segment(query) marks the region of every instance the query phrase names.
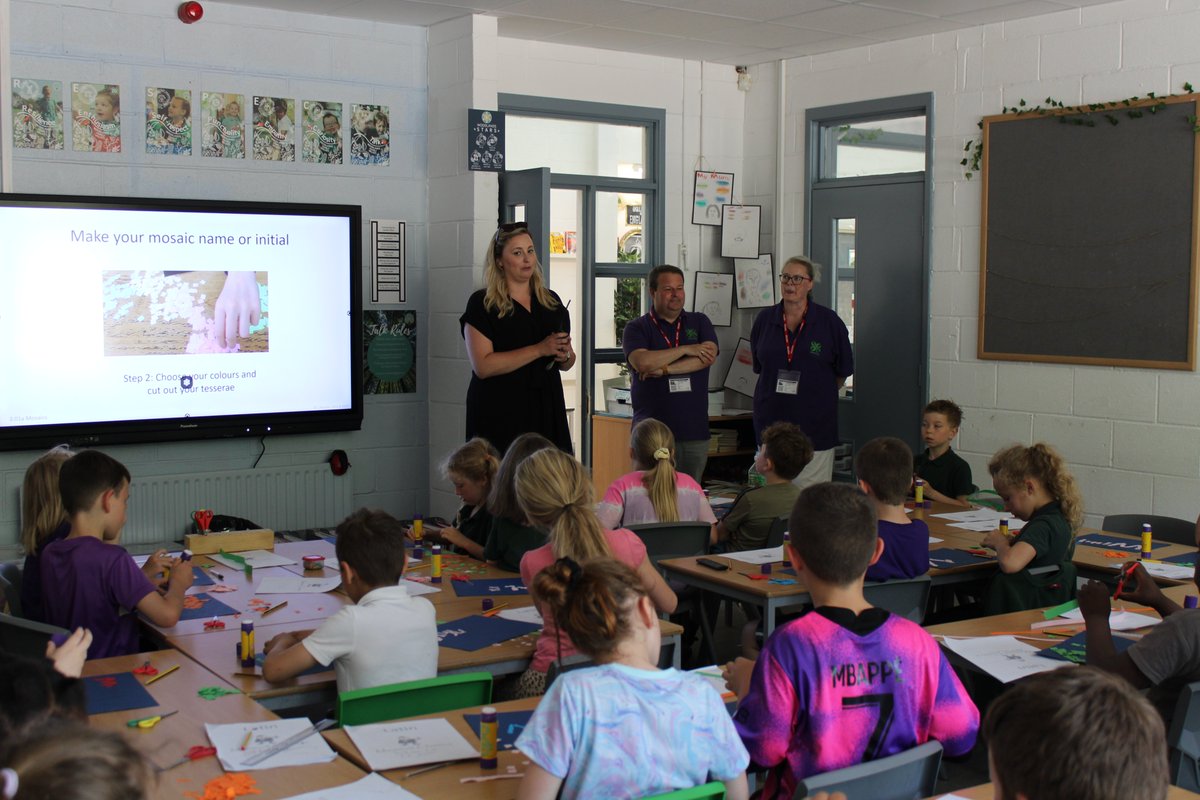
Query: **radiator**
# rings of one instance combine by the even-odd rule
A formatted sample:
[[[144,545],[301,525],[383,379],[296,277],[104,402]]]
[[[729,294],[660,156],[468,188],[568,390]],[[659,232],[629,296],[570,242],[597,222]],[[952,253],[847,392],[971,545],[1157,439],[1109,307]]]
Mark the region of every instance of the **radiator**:
[[[219,514],[241,517],[276,531],[320,527],[333,527],[353,510],[353,482],[348,476],[334,476],[327,464],[145,477],[135,476],[131,489],[131,501],[121,542],[134,544],[180,540],[183,534],[192,530],[191,513],[197,509],[208,508]]]

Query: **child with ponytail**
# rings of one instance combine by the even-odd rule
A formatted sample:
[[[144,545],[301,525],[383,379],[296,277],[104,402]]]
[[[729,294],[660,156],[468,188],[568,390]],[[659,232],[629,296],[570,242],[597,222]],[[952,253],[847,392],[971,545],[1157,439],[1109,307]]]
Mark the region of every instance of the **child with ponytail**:
[[[1027,523],[1014,537],[1006,538],[997,529],[983,539],[983,545],[996,550],[1000,569],[989,586],[984,605],[985,614],[996,614],[1058,604],[1075,597],[1076,570],[1073,564],[1074,532],[1083,522],[1082,498],[1062,456],[1049,445],[1038,443],[1030,447],[1014,445],[995,453],[988,466],[995,490],[1004,501],[1006,510]],[[1044,572],[1037,570],[1044,567],[1058,568]]]
[[[725,782],[726,797],[741,800],[749,795],[744,771],[750,759],[718,694],[698,676],[657,667],[661,638],[655,606],[641,577],[629,566],[607,557],[580,562],[562,557],[536,574],[531,587],[548,623],[552,618],[579,648],[598,663],[597,667],[564,673],[554,682],[515,744],[531,760],[517,794],[521,799],[596,797],[639,798],[697,786],[714,779]]]
[[[696,521],[715,523],[715,517],[700,485],[689,475],[675,471],[675,440],[670,428],[660,421],[650,418],[637,423],[631,431],[630,456],[635,470],[617,479],[611,484],[597,508],[597,514],[603,526],[610,529],[633,524],[661,522]]]
[[[595,558],[614,558],[634,570],[645,592],[659,612],[671,613],[676,607],[677,597],[648,560],[645,546],[635,533],[625,529],[604,530],[593,509],[593,493],[589,476],[583,466],[569,455],[554,449],[545,449],[532,454],[519,465],[516,471],[515,492],[517,501],[529,523],[545,531],[548,536],[548,543],[524,554],[520,563],[520,572],[525,585],[533,588],[534,577],[557,559],[567,557],[580,562]],[[530,668],[519,678],[516,697],[535,696],[544,692],[546,673],[551,662],[574,654],[576,650],[569,636],[559,628],[553,614],[541,607],[535,589],[532,597],[542,612],[544,624]]]
[[[485,547],[492,525],[492,517],[487,508],[486,501],[493,485],[500,462],[500,454],[488,441],[476,436],[458,448],[448,456],[442,467],[442,474],[453,484],[455,493],[463,503],[452,526],[441,528],[438,534],[440,538],[476,559],[483,560]]]

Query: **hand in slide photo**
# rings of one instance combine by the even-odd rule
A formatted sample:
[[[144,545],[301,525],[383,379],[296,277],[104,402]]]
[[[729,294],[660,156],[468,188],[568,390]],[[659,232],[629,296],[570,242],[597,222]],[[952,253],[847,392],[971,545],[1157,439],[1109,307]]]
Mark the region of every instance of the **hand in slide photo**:
[[[214,307],[215,332],[219,344],[223,347],[232,346],[238,337],[245,338],[249,336],[251,326],[259,324],[261,308],[259,292],[254,271],[229,271],[223,287]]]

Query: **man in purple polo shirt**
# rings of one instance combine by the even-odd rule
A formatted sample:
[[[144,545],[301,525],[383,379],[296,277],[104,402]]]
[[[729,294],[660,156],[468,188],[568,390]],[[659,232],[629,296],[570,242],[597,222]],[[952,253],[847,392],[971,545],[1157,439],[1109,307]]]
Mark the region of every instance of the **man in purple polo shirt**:
[[[718,353],[717,337],[710,320],[703,313],[683,311],[685,296],[683,271],[674,266],[661,264],[650,271],[648,280],[652,301],[652,311],[627,323],[623,336],[623,348],[632,372],[632,401],[635,423],[646,418],[658,419],[670,428],[676,440],[676,468],[700,482],[707,460],[709,438],[707,397],[709,370]]]

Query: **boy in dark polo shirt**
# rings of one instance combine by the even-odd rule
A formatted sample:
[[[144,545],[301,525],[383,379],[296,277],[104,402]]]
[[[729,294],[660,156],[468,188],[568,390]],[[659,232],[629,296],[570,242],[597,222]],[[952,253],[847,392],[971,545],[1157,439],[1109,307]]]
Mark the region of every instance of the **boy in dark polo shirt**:
[[[947,400],[933,400],[924,408],[922,423],[922,437],[927,449],[914,460],[915,473],[926,482],[924,498],[965,507],[970,507],[967,497],[975,491],[970,465],[951,449],[950,443],[957,436],[962,418],[962,411],[954,402]]]

